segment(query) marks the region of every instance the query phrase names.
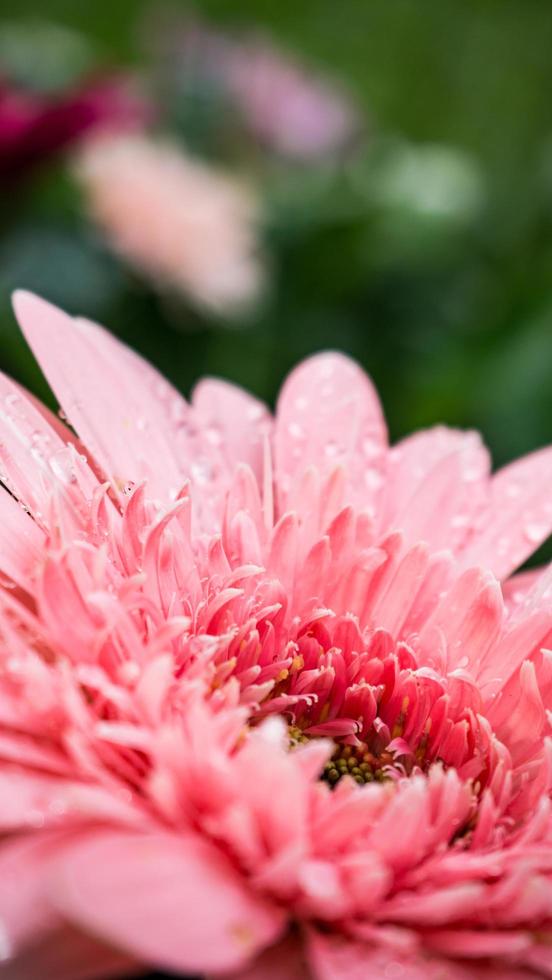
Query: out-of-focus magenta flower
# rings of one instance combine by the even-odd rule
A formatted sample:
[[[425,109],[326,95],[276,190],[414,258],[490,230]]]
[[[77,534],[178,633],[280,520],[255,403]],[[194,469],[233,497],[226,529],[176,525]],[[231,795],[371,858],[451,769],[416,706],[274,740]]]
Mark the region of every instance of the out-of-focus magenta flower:
[[[55,98],[42,96],[15,88],[0,80],[0,177],[4,180],[18,180],[39,164],[51,158],[61,150],[78,140],[84,133],[97,126],[112,126],[118,129],[136,125],[145,121],[150,113],[144,101],[134,94],[123,81],[115,79],[93,83]]]
[[[552,975],[552,568],[512,576],[552,530],[552,448],[542,449],[491,476],[489,456],[478,435],[440,427],[416,433],[391,448],[376,391],[358,365],[338,353],[320,353],[297,367],[284,384],[273,419],[263,404],[226,382],[203,379],[188,404],[153,368],[95,324],[71,318],[28,293],[15,296],[17,317],[74,432],[0,374],[0,465],[5,492],[0,494],[0,856],[1,977],[80,980],[120,975],[124,955],[180,976],[193,973],[236,980],[541,980]]]
[[[258,296],[264,279],[262,262],[258,253],[256,230],[259,208],[253,189],[235,178],[189,157],[182,148],[166,141],[155,141],[139,134],[110,134],[87,140],[77,155],[76,174],[83,187],[91,216],[102,229],[114,249],[131,264],[159,286],[184,293],[197,303],[228,313],[241,310]]]
[[[181,65],[181,70],[197,80],[216,83],[236,106],[248,127],[261,141],[281,155],[306,160],[335,153],[348,144],[359,129],[359,117],[350,97],[333,82],[311,73],[297,61],[273,45],[268,39],[257,36],[235,39],[195,22],[190,29],[170,40],[171,47]]]

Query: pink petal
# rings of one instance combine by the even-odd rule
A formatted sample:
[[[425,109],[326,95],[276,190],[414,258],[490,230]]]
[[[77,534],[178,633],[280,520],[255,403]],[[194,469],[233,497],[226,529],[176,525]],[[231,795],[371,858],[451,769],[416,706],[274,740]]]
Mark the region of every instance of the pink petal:
[[[269,434],[272,427],[272,419],[266,406],[239,387],[218,379],[206,378],[199,382],[193,390],[192,403],[203,429],[205,439],[215,446],[220,446],[230,471],[234,470],[238,463],[245,463],[250,466],[260,485],[262,477],[264,437]]]
[[[529,933],[481,930],[477,931],[461,930],[444,930],[424,934],[424,942],[436,951],[447,956],[476,958],[506,956],[512,957],[528,949],[532,941]]]
[[[427,620],[420,632],[420,647],[427,652],[428,663],[435,643],[434,635],[436,627],[447,641],[448,669],[466,668],[476,677],[487,653],[491,650],[500,633],[504,616],[503,602],[499,585],[491,574],[479,568],[466,570],[443,597],[433,613]]]
[[[136,976],[139,966],[136,962],[65,923],[43,936],[41,940],[26,949],[14,959],[0,965],[0,980],[30,980],[49,977],[59,980],[114,980],[119,977]]]
[[[51,930],[59,927],[61,921],[58,913],[47,903],[45,883],[47,864],[51,857],[64,842],[64,837],[51,833],[35,833],[17,835],[5,841],[0,848],[0,959],[16,954],[30,943],[36,942]]]
[[[444,924],[456,919],[468,918],[471,911],[483,899],[484,887],[480,882],[470,882],[441,888],[426,892],[412,892],[404,891],[386,902],[383,913],[390,921],[418,926],[431,926]]]
[[[515,764],[519,764],[525,756],[533,755],[535,751],[542,744],[543,732],[546,721],[546,713],[542,700],[535,665],[530,661],[524,661],[517,673],[513,675],[498,696],[491,702],[488,712],[488,718],[497,736],[507,745]]]
[[[37,525],[15,500],[0,488],[0,570],[28,592],[33,590],[33,574],[39,563],[43,552],[44,536]]]
[[[479,664],[478,682],[480,689],[484,689],[486,697],[495,694],[524,660],[528,659],[540,649],[549,644],[552,637],[552,611],[550,604],[548,576],[543,576],[544,583],[539,583],[529,592],[525,603],[520,606],[507,624],[507,628],[502,635],[499,643],[490,649],[483,663]]]
[[[537,583],[540,577],[544,575],[547,570],[543,567],[539,567],[515,575],[507,579],[502,585],[502,590],[505,603],[509,612],[512,612],[524,602]]]
[[[416,955],[406,956],[394,950],[350,941],[344,938],[336,938],[312,932],[309,938],[309,960],[316,980],[388,980],[395,977],[405,980],[468,980],[468,974],[453,967],[443,969],[443,963],[435,970],[435,964]]]
[[[550,486],[552,482],[552,446],[524,457],[499,471],[491,481],[491,495],[488,512],[481,532],[470,541],[462,556],[465,564],[482,564],[489,568],[501,579],[506,577],[527,559],[552,532],[552,502],[550,496]]]
[[[414,480],[411,484],[411,491],[404,503],[403,507],[388,517],[385,523],[386,529],[402,530],[407,543],[414,545],[423,540],[434,550],[444,548],[457,551],[466,536],[467,530],[486,502],[486,496],[481,474],[482,468],[479,461],[479,444],[476,465],[472,460],[472,445],[470,440],[467,450],[455,451],[439,459],[423,478]]]
[[[296,476],[312,465],[326,472],[338,465],[343,465],[348,475],[350,496],[361,506],[367,506],[374,500],[382,482],[381,474],[387,442],[386,429],[379,401],[372,383],[356,363],[342,354],[328,352],[316,355],[299,365],[286,380],[278,401],[275,437],[275,453],[277,476],[281,495],[280,506],[284,507],[286,498]]]
[[[52,486],[59,478],[59,471],[63,469],[69,442],[77,453],[82,453],[82,448],[72,433],[28,392],[0,372],[0,448],[2,478],[8,489],[34,514],[39,524],[44,524],[48,512]],[[80,459],[80,471],[81,485],[87,496],[91,497],[98,481],[87,465]]]
[[[19,291],[14,295],[14,309],[23,332],[69,420],[100,466],[120,491],[129,481],[138,482],[147,479],[149,494],[166,498],[170,489],[178,491],[183,480],[183,472],[178,460],[173,431],[169,431],[169,413],[173,412],[173,430],[188,410],[184,401],[152,367],[97,325],[74,319],[52,305],[30,293]]]
[[[471,431],[464,432],[443,426],[437,426],[413,434],[395,445],[389,453],[384,497],[382,501],[381,526],[384,530],[402,525],[401,515],[406,515],[415,500],[417,509],[426,495],[432,492],[431,485],[435,475],[442,481],[448,475],[452,479],[455,472],[461,476],[458,487],[452,489],[456,513],[452,514],[451,523],[455,541],[461,541],[469,527],[469,516],[477,511],[486,501],[486,488],[490,465],[489,455],[478,434]],[[441,540],[442,544],[451,547],[451,540]],[[448,464],[442,465],[444,460],[449,460]]]
[[[243,966],[257,951],[278,938],[283,926],[282,914],[262,899],[249,892],[243,880],[224,857],[200,838],[159,833],[146,836],[107,832],[97,834],[74,846],[60,861],[53,884],[53,900],[60,910],[100,937],[141,960],[166,969],[192,973],[237,969]]]
[[[533,974],[514,966],[510,968],[497,962],[495,966],[477,966],[469,959],[465,964],[458,960],[435,958],[424,955],[424,951],[413,951],[410,955],[382,947],[374,946],[373,942],[365,945],[312,932],[309,938],[309,958],[316,980],[391,980],[395,978],[402,980],[529,980]]]
[[[298,938],[288,936],[282,942],[262,953],[251,966],[230,975],[227,980],[284,980],[312,980],[312,976],[308,968],[302,946]]]

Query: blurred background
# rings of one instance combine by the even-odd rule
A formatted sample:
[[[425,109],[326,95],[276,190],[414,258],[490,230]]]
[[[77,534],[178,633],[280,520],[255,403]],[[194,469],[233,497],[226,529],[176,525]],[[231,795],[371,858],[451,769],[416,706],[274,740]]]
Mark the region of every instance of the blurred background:
[[[343,0],[249,0],[160,3],[118,0],[81,4],[68,0],[3,0],[0,9],[0,366],[45,398],[46,390],[10,314],[9,295],[14,287],[32,288],[70,311],[98,320],[153,361],[185,392],[202,373],[219,373],[272,402],[284,375],[298,359],[319,348],[334,347],[350,352],[370,371],[381,393],[393,437],[438,421],[482,430],[498,463],[552,440],[552,6],[548,0]]]

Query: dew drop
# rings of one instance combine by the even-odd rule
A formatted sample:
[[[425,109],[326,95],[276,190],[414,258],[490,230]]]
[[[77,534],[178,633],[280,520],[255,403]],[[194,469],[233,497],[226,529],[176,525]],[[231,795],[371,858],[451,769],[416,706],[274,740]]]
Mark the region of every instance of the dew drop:
[[[477,481],[481,476],[481,472],[480,468],[471,466],[473,467],[467,467],[463,472],[463,480],[467,483],[471,483]]]
[[[470,517],[466,514],[458,514],[453,517],[451,521],[451,526],[454,528],[462,528],[468,526],[470,522]]]
[[[537,523],[529,523],[524,529],[525,537],[532,543],[538,544],[544,537],[546,537],[549,531],[548,525],[545,525]]]
[[[512,482],[507,485],[505,492],[508,497],[512,499],[519,497],[522,491],[522,488],[520,484],[516,482]]]
[[[247,416],[250,421],[257,421],[261,419],[264,413],[261,405],[253,404],[248,406],[247,412]]]
[[[361,448],[363,453],[366,458],[371,459],[378,457],[380,455],[381,449],[380,443],[377,440],[367,437],[362,440]]]
[[[66,484],[72,483],[76,483],[76,478],[72,464],[72,459],[63,451],[52,456],[49,461],[50,467],[55,476],[61,481]]]
[[[214,425],[210,425],[205,431],[205,437],[207,442],[214,446],[219,446],[222,442],[222,434],[219,428]]]
[[[167,398],[171,391],[170,386],[165,380],[161,378],[157,378],[154,383],[153,392],[156,398],[163,400]]]
[[[326,456],[332,458],[336,457],[339,452],[339,447],[338,443],[334,440],[330,440],[325,444],[324,451]]]
[[[303,427],[295,422],[293,422],[288,425],[288,432],[290,436],[294,439],[299,439],[304,438],[305,433]]]
[[[209,482],[212,475],[209,463],[205,460],[198,460],[191,465],[190,472],[193,479],[197,484],[204,485]]]
[[[127,661],[119,666],[117,673],[117,676],[121,683],[131,686],[137,681],[140,675],[140,667],[135,661]]]
[[[384,483],[384,476],[377,470],[372,468],[365,471],[364,479],[366,487],[371,490],[378,490]]]
[[[47,433],[42,432],[39,430],[33,430],[30,435],[30,440],[33,445],[47,445],[50,441]]]

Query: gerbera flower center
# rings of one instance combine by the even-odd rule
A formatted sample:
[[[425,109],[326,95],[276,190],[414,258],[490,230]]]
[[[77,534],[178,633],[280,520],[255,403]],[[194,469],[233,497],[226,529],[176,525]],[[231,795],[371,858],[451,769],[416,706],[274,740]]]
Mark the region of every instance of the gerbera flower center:
[[[332,786],[336,785],[343,777],[349,775],[360,785],[390,778],[390,772],[393,765],[393,757],[391,753],[384,752],[379,758],[372,754],[364,742],[358,746],[344,745],[338,745],[332,757],[325,765],[321,778]]]

